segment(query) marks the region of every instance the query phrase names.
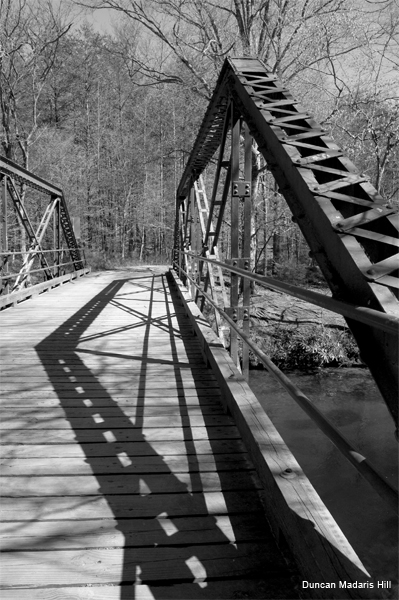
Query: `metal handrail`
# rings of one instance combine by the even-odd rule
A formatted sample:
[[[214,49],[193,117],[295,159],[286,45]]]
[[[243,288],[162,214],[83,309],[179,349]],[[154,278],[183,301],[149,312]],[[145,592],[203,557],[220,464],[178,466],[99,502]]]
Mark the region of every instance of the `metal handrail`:
[[[399,318],[389,314],[365,307],[358,306],[326,296],[313,291],[304,289],[294,285],[279,281],[273,278],[256,274],[234,266],[187,251],[179,251],[179,253],[223,268],[237,274],[266,287],[282,292],[311,303],[341,315],[387,332],[391,334],[398,335],[399,329]]]
[[[185,272],[179,264],[174,262],[175,268],[191,282],[214,308],[221,314],[231,328],[235,330],[240,337],[264,365],[269,372],[275,377],[297,403],[316,424],[345,457],[370,484],[395,512],[399,515],[398,491],[388,482],[378,472],[367,460],[363,455],[353,448],[349,442],[336,428],[316,407],[311,401],[272,361],[265,353],[260,350],[257,346],[218,305],[209,294],[203,291],[196,281]],[[180,251],[186,254],[194,254]],[[230,265],[225,267],[231,269]],[[240,269],[245,275],[247,273]]]
[[[59,268],[70,265],[75,265],[75,261],[69,261],[69,262],[51,265],[50,264],[50,269]],[[18,277],[19,273],[8,273],[7,275],[1,276],[0,275],[0,280],[6,280]],[[29,275],[33,273],[41,272],[47,270],[49,270],[46,268],[48,267],[44,268],[33,269],[29,271]]]
[[[0,256],[8,256],[6,257],[12,256],[23,255],[36,254],[40,254],[52,252],[70,252],[69,248],[63,247],[65,248],[60,248],[48,249],[46,250],[40,249],[40,251],[36,250],[31,250],[12,252],[0,252]],[[84,250],[84,246],[78,246],[77,249],[82,250]]]

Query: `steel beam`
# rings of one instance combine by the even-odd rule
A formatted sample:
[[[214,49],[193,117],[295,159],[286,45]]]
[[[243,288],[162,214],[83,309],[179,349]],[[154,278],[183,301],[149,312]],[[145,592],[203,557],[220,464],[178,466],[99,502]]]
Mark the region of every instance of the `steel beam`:
[[[10,160],[4,157],[0,157],[0,172],[9,175],[14,179],[38,190],[44,193],[51,195],[59,196],[62,195],[62,190],[45,180],[37,176]]]
[[[257,144],[310,248],[312,255],[320,267],[335,298],[360,307],[370,308],[388,315],[399,315],[398,291],[399,287],[399,261],[397,256],[399,220],[397,211],[383,200],[367,179],[344,154],[327,133],[295,100],[289,92],[259,60],[250,58],[226,59],[178,189],[178,203],[186,197],[189,185],[199,177],[222,142],[225,122],[231,101],[235,106],[234,119],[241,117],[246,123]],[[398,343],[396,335],[347,318],[347,322],[358,344],[362,358],[368,366],[396,423],[398,419]],[[231,175],[232,181],[239,180],[235,165]],[[215,228],[214,245],[219,231]]]
[[[251,252],[251,213],[252,203],[251,198],[252,160],[252,137],[246,125],[243,126],[244,141],[244,186],[242,200],[244,203],[243,218],[244,222],[242,227],[243,233],[243,238],[242,245],[244,261],[244,269],[250,272],[251,268],[250,260]],[[250,330],[249,312],[251,289],[251,283],[248,278],[242,277],[243,299],[243,331],[246,336],[249,336]],[[242,356],[242,371],[245,378],[249,381],[249,346],[243,343]]]
[[[231,196],[231,260],[239,260],[239,197],[234,192],[234,182],[239,180],[240,172],[240,140],[241,126],[240,121],[235,118],[234,110],[234,106],[231,104],[231,125],[232,129],[231,138],[231,171],[232,175]],[[230,304],[233,314],[233,321],[237,322],[238,318],[239,278],[236,273],[231,273],[230,286]],[[238,347],[238,337],[235,329],[230,328],[230,352],[233,362],[239,366]]]

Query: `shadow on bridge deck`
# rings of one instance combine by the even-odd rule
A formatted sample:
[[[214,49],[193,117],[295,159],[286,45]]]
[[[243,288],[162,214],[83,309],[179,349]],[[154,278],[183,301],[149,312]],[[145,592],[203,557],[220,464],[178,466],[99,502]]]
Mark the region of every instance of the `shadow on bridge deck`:
[[[35,346],[39,362],[32,371],[40,375],[37,381],[19,366],[19,380],[4,393],[14,408],[4,442],[7,454],[3,509],[6,515],[3,579],[4,598],[92,598],[109,600],[143,598],[297,598],[299,577],[286,563],[272,538],[259,497],[259,483],[231,418],[224,414],[219,400],[220,392],[213,375],[202,360],[200,348],[182,308],[169,289],[164,274],[138,274],[128,277],[122,273],[120,277],[93,280],[101,289]],[[60,301],[60,315],[68,292],[53,298]],[[76,288],[70,304],[79,304]],[[48,314],[51,329],[58,317]]]

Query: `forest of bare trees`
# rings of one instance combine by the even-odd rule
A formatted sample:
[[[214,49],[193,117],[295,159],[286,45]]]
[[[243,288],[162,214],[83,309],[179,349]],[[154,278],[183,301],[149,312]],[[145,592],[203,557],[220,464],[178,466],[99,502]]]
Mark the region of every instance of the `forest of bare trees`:
[[[399,202],[399,6],[396,0],[177,0],[77,0],[69,2],[54,0],[0,0],[1,136],[2,154],[63,188],[72,216],[81,218],[82,239],[94,264],[113,264],[134,259],[169,262],[173,233],[175,191],[222,63],[227,56],[256,56],[278,75],[303,105],[318,119],[389,202]],[[307,250],[282,198],[276,191],[267,168],[260,164],[258,191],[254,199],[254,230],[257,268],[263,271],[293,263],[305,267],[309,261]],[[93,15],[103,14],[103,28],[93,27]],[[15,244],[19,239],[15,224]]]

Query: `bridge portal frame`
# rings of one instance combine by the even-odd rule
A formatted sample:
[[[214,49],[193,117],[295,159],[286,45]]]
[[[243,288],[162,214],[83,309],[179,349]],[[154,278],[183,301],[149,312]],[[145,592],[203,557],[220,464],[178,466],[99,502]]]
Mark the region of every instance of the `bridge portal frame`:
[[[1,235],[1,266],[0,271],[1,291],[0,302],[1,306],[5,305],[14,298],[21,299],[21,292],[30,286],[30,276],[34,273],[42,273],[46,282],[60,278],[64,281],[67,270],[71,270],[80,274],[85,271],[85,259],[75,235],[63,191],[49,182],[37,176],[5,157],[0,157],[0,173],[2,220]],[[20,227],[27,237],[28,251],[9,252],[8,219],[8,198],[10,198]],[[28,213],[26,199],[23,198],[24,188],[33,188],[50,198],[41,216],[38,228],[34,227]],[[9,264],[9,259],[21,255],[21,265],[18,273],[10,273]],[[52,224],[52,247],[48,249],[43,248],[43,243],[50,230]],[[33,269],[37,258],[40,266]],[[69,253],[69,258],[64,262],[65,258]],[[49,264],[52,256],[53,262]],[[8,300],[3,300],[6,295]]]

